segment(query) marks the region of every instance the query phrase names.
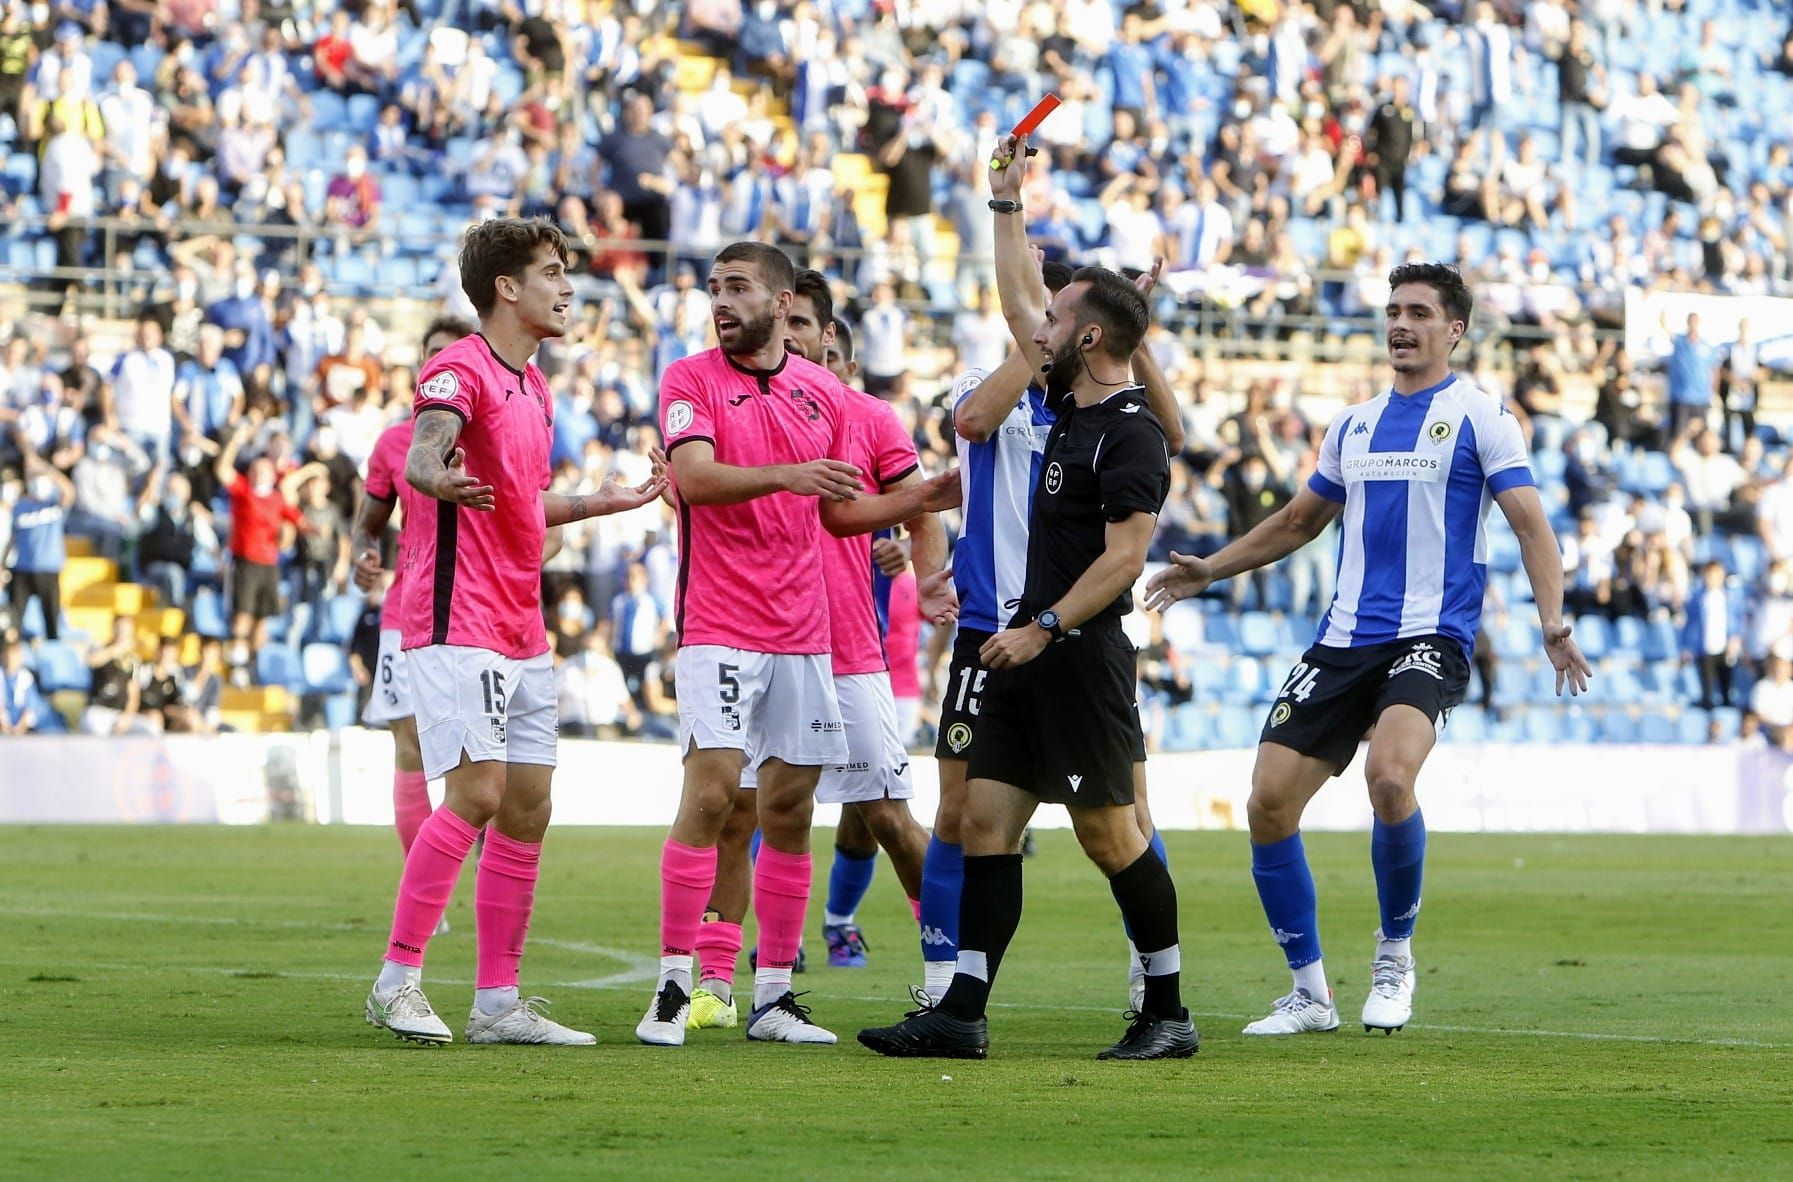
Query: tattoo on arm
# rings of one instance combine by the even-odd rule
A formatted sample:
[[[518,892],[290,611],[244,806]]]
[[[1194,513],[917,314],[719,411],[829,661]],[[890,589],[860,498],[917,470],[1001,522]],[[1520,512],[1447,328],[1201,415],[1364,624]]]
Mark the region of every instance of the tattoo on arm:
[[[569,498],[567,506],[567,520],[571,522],[583,520],[591,515],[586,495],[580,494]]]
[[[446,467],[446,462],[458,439],[462,425],[460,417],[452,412],[438,409],[426,409],[416,417],[411,446],[407,455],[405,476],[408,482],[425,492]]]

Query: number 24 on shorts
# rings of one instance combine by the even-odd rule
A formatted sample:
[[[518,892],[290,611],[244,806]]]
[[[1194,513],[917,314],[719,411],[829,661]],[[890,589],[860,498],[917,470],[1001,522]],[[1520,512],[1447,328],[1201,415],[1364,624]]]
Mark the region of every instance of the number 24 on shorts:
[[[1291,698],[1297,702],[1305,702],[1315,691],[1320,674],[1320,670],[1303,662],[1297,664],[1291,671],[1278,693],[1277,698]]]

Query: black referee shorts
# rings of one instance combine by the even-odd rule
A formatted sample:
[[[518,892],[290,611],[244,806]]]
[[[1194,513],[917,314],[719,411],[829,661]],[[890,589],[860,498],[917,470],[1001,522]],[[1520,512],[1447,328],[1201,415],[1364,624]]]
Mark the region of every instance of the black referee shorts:
[[[1363,737],[1388,706],[1410,705],[1440,727],[1450,710],[1464,701],[1469,683],[1469,661],[1459,641],[1435,634],[1356,648],[1313,645],[1291,671],[1273,705],[1260,739],[1333,764],[1335,776],[1351,764]]]
[[[1105,622],[1048,645],[1036,659],[1018,668],[989,672],[970,755],[968,778],[996,780],[1029,791],[1043,802],[1085,807],[1131,806],[1134,800],[1134,765],[1145,760],[1144,738],[1136,700],[1136,651],[1116,621]]]

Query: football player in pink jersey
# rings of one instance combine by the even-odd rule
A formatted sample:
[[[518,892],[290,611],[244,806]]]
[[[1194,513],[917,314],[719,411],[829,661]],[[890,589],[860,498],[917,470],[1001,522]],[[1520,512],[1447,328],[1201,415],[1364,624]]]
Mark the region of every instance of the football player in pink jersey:
[[[680,643],[676,671],[684,774],[681,804],[662,856],[661,969],[653,999],[636,1032],[644,1044],[674,1046],[685,1043],[697,935],[717,877],[718,841],[736,802],[744,764],[751,760],[758,773],[758,818],[764,841],[753,874],[754,907],[761,934],[748,1033],[752,1040],[833,1044],[836,1036],[811,1021],[791,990],[791,975],[808,905],[811,870],[809,834],[815,789],[824,767],[847,763],[848,750],[831,668],[832,635],[824,579],[822,532],[852,537],[955,503],[958,483],[941,478],[871,497],[862,496],[862,469],[843,460],[853,433],[839,382],[830,372],[785,348],[796,274],[787,255],[764,243],[739,242],[717,254],[708,283],[719,347],[674,362],[663,374],[659,414],[678,494],[680,553],[676,614]]]
[[[379,652],[373,688],[361,721],[370,726],[387,725],[395,745],[393,796],[395,825],[404,852],[408,854],[418,829],[431,811],[397,616],[403,589],[401,556],[382,606]],[[408,417],[383,431],[368,462],[363,495],[357,509],[352,532],[355,583],[364,593],[372,590],[382,577],[382,538],[396,508],[418,495],[402,478],[404,461],[412,436],[412,420]],[[477,330],[459,317],[443,316],[430,323],[424,335],[421,362],[426,365],[442,350]],[[438,926],[436,935],[447,931],[445,919]]]
[[[469,1042],[589,1045],[596,1039],[546,1018],[541,999],[519,997],[518,975],[548,819],[558,726],[551,657],[540,602],[540,569],[547,529],[583,518],[632,509],[659,496],[666,482],[660,473],[633,489],[610,483],[591,495],[548,494],[553,406],[545,377],[531,360],[543,339],[564,334],[574,293],[567,274],[568,246],[560,231],[546,220],[493,219],[468,230],[459,261],[463,287],[480,316],[480,331],[442,350],[420,373],[404,480],[421,495],[407,513],[402,534],[404,592],[397,616],[409,669],[425,776],[445,778],[445,803],[424,821],[406,859],[385,961],[365,1005],[366,1020],[414,1042],[447,1043],[453,1038],[420,990],[424,951],[478,835],[490,825],[476,879],[477,976],[466,1036]]]
[[[855,823],[873,842],[869,853],[845,859],[862,870],[867,881],[879,845],[887,850],[913,907],[919,909],[920,880],[928,833],[915,822],[907,803],[913,794],[873,596],[870,536],[825,537],[821,541],[831,643],[831,670],[849,749],[847,760],[821,773],[816,800],[843,805],[842,828]],[[688,1028],[732,1027],[738,1019],[731,986],[742,938],[740,928],[749,894],[749,842],[756,823],[754,795],[741,795],[724,826],[717,854],[718,878],[695,947],[701,971],[688,1018]],[[839,393],[849,425],[846,458],[864,473],[862,492],[870,494],[918,487],[923,481],[914,444],[889,405],[842,382]],[[785,324],[787,352],[821,363],[834,340],[832,299],[825,276],[807,269],[796,272],[792,305]],[[909,520],[918,571],[930,576],[944,566],[947,538],[932,511]],[[946,599],[939,611],[957,610],[948,583],[935,579],[935,597]],[[833,965],[840,923],[830,914],[826,931]],[[742,771],[740,786],[745,792],[757,786],[754,767]],[[836,879],[843,859],[837,830]]]

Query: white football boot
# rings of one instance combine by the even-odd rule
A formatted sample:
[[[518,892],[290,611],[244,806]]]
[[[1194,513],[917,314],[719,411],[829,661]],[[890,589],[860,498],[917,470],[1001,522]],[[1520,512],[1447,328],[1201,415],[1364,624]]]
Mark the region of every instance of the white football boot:
[[[521,998],[509,1008],[496,1014],[485,1014],[475,1006],[471,1011],[465,1033],[466,1042],[477,1044],[524,1044],[573,1046],[595,1045],[598,1039],[590,1033],[571,1029],[546,1017],[538,1007],[545,1008],[548,1003],[541,997]]]
[[[794,993],[787,991],[774,1001],[753,1011],[745,1034],[749,1040],[821,1045],[835,1045],[838,1040],[835,1034],[809,1021],[810,1008],[796,1002]]]
[[[1305,989],[1295,989],[1289,994],[1276,1000],[1269,1015],[1246,1026],[1242,1033],[1249,1036],[1273,1036],[1335,1031],[1339,1025],[1337,1012],[1329,997],[1325,1002],[1314,999]]]
[[[682,1046],[685,1042],[690,1010],[690,998],[676,982],[669,980],[661,986],[636,1030],[637,1037],[644,1044],[662,1046]]]
[[[408,982],[397,989],[382,994],[376,989],[370,991],[364,1007],[364,1015],[368,1024],[387,1029],[402,1039],[428,1045],[452,1043],[452,1033],[436,1014],[418,985]]]
[[[1381,955],[1372,963],[1372,987],[1363,1007],[1362,1020],[1366,1032],[1378,1029],[1389,1035],[1405,1026],[1410,1020],[1415,986],[1415,961],[1411,956],[1401,957]]]

